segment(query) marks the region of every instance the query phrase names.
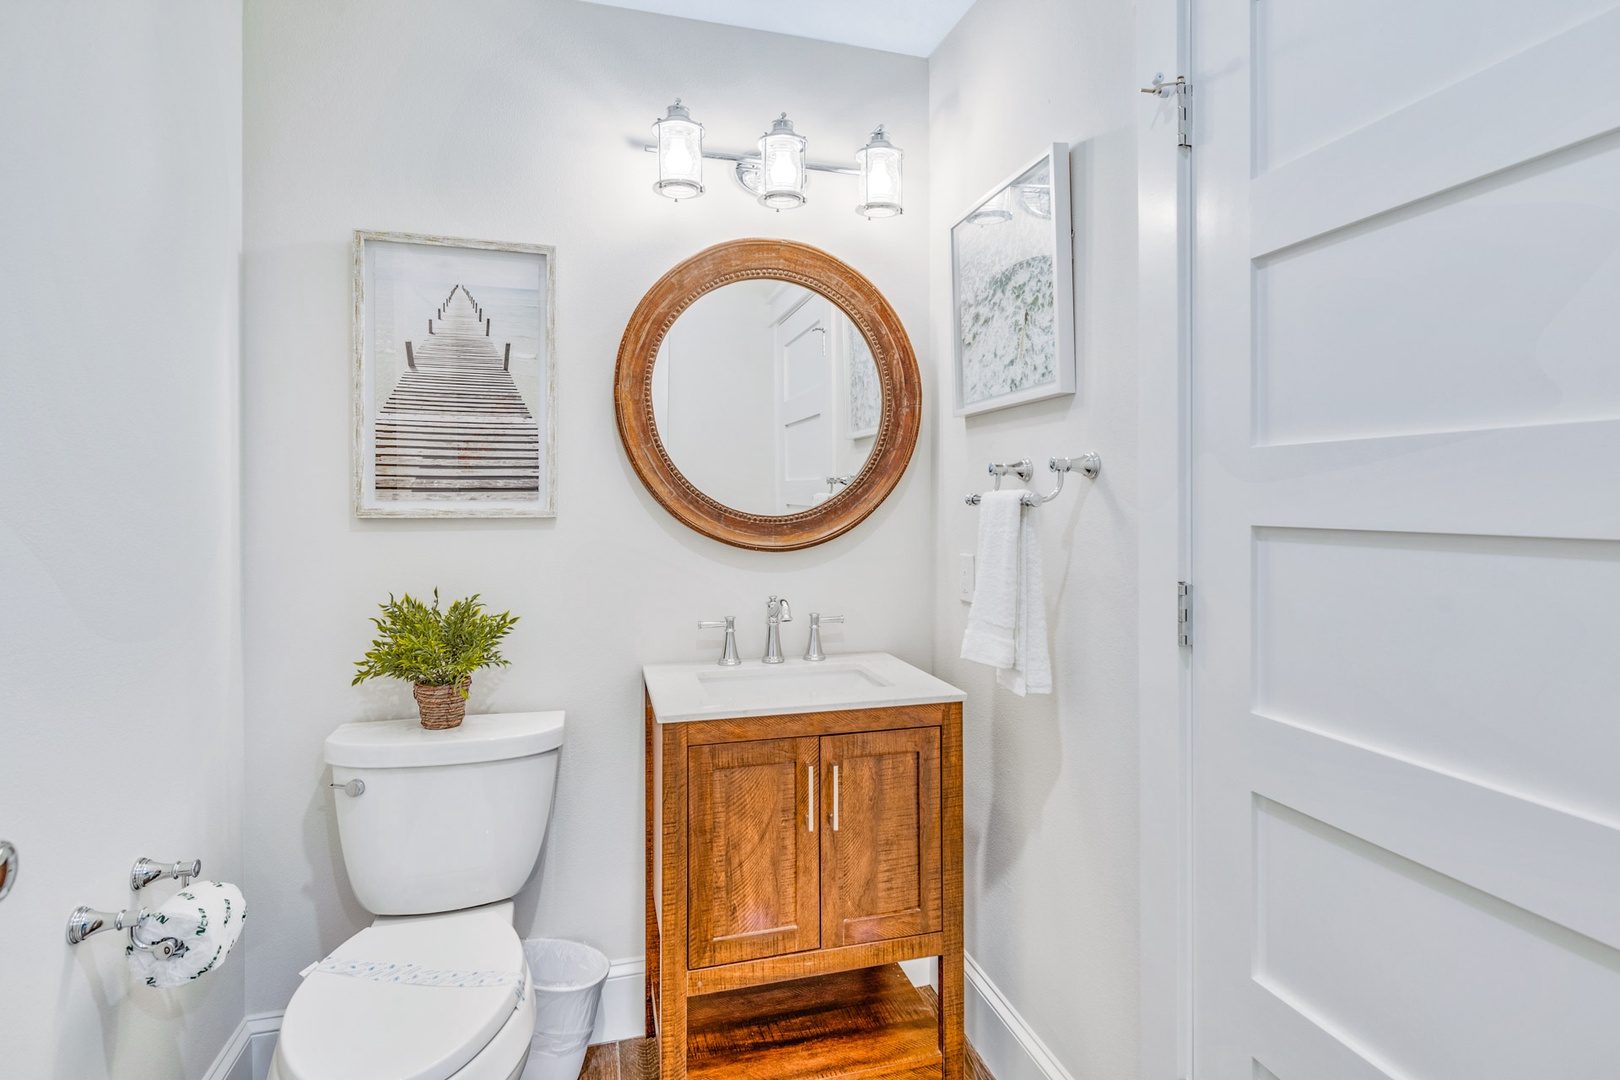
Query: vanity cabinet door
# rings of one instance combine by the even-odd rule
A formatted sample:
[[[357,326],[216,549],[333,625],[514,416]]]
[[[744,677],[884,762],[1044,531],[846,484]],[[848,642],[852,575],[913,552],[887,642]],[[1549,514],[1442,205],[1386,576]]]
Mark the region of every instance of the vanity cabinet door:
[[[830,948],[935,932],[942,928],[940,728],[928,727],[828,736],[821,738],[823,825],[822,838],[822,946]]]
[[[699,745],[688,750],[688,963],[694,969],[816,949],[820,946],[818,850],[810,791],[818,766],[818,738],[804,737]]]

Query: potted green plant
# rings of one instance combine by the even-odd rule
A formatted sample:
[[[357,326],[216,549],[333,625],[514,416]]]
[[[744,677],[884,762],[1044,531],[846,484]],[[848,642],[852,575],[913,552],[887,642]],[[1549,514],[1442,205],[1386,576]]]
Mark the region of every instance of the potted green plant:
[[[508,613],[487,614],[478,594],[455,601],[441,612],[437,588],[431,607],[407,594],[381,604],[382,618],[372,618],[379,634],[362,660],[356,662],[357,671],[352,686],[374,677],[392,677],[412,682],[423,728],[440,730],[458,727],[464,718],[472,671],[486,666],[509,666],[498,645],[518,619]]]

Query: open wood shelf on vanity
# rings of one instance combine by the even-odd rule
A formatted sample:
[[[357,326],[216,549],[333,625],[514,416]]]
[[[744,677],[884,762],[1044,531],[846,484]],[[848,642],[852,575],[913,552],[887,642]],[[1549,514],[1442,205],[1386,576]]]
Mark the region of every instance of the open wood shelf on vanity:
[[[961,702],[659,724],[649,695],[646,706],[648,1034],[660,1037],[661,1080],[825,1080],[858,1075],[864,1080],[959,1080],[963,1076],[962,961]],[[908,983],[898,960],[939,957],[938,1012]]]

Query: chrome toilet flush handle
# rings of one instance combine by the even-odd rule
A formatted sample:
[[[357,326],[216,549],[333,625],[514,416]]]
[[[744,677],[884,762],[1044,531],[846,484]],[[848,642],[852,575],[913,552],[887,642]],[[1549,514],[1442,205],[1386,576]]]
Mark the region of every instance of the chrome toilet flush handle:
[[[331,782],[330,787],[343,790],[349,797],[354,798],[363,795],[366,789],[365,781],[356,778],[344,783]]]

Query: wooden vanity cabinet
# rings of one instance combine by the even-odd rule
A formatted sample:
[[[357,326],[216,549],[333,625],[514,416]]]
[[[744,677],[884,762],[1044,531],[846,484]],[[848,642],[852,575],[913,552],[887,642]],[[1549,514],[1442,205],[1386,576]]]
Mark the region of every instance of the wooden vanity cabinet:
[[[659,724],[649,698],[646,711],[648,764],[648,1033],[659,1035],[663,1080],[703,1077],[829,1078],[858,1073],[866,1080],[962,1077],[961,705],[955,702],[840,712]],[[897,960],[940,957],[940,990],[937,1016],[899,974]],[[773,1048],[736,1035],[740,1032],[792,1032],[784,1046]],[[766,1013],[788,1008],[792,1019]]]

